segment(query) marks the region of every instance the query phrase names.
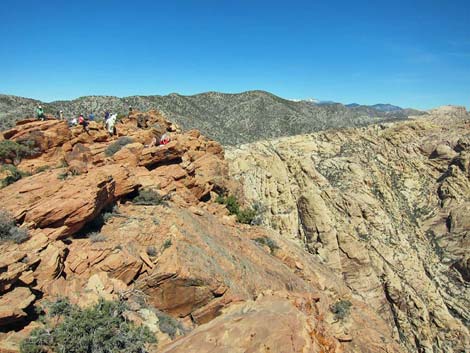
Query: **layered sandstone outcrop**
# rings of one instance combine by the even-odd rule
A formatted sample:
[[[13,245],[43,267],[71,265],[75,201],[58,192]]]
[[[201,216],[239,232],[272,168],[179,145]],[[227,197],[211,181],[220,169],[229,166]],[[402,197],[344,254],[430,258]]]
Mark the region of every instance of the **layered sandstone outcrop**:
[[[336,130],[255,143],[228,150],[225,155],[230,164],[231,175],[242,182],[245,195],[249,202],[262,204],[264,224],[301,244],[319,261],[343,279],[355,297],[363,300],[373,307],[395,333],[395,337],[410,352],[461,352],[470,350],[470,340],[469,241],[470,226],[468,219],[470,192],[469,156],[470,152],[470,117],[464,109],[446,107],[433,111],[428,116],[405,122],[385,124],[358,129]]]
[[[0,351],[17,353],[19,341],[40,324],[34,310],[43,302],[62,296],[81,306],[91,305],[101,298],[110,299],[125,298],[129,303],[128,319],[147,326],[159,339],[158,346],[147,347],[151,351],[173,352],[204,351],[299,352],[404,352],[394,332],[393,327],[369,299],[356,296],[341,276],[297,244],[271,230],[237,223],[223,206],[213,201],[218,192],[237,193],[241,186],[230,178],[221,146],[194,131],[182,132],[154,111],[148,114],[135,113],[117,125],[118,136],[109,136],[99,124],[91,123],[88,133],[79,127],[69,129],[63,122],[53,120],[42,122],[28,121],[3,134],[3,138],[15,141],[31,141],[36,149],[35,154],[19,163],[18,168],[33,174],[0,190],[1,209],[9,212],[23,229],[28,229],[29,239],[22,244],[0,243]],[[142,190],[152,190],[159,195],[154,204],[134,202]],[[161,324],[165,319],[163,315],[171,315],[183,327],[170,332]],[[163,146],[152,146],[151,141],[166,131],[171,131],[171,142]],[[343,303],[347,309],[340,315],[331,308]],[[266,239],[276,246],[266,247]],[[325,234],[332,231],[326,223]]]

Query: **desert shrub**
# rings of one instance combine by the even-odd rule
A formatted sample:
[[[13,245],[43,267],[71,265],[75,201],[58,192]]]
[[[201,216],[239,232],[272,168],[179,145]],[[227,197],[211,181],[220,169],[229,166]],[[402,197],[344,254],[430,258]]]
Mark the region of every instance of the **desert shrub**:
[[[266,207],[259,202],[254,202],[252,206],[253,213],[251,218],[250,223],[252,225],[261,225],[263,222],[263,215],[266,210]]]
[[[36,168],[35,172],[36,174],[50,169],[51,167],[47,165],[42,165],[44,166],[41,166],[37,168]]]
[[[105,353],[146,353],[145,344],[157,342],[155,338],[145,326],[137,327],[126,320],[124,313],[127,308],[123,301],[110,301],[100,300],[96,305],[86,308],[81,308],[71,304],[64,299],[50,305],[45,320],[45,327],[33,330],[29,336],[20,343],[20,353],[45,353],[49,352],[72,353],[96,352]],[[60,320],[50,320],[56,316]]]
[[[163,244],[162,246],[163,250],[167,249],[172,246],[172,240],[170,239],[166,239]]]
[[[133,143],[133,139],[125,136],[123,137],[118,138],[118,140],[108,146],[105,150],[105,155],[109,157],[112,156],[120,150],[126,145],[132,143]]]
[[[30,175],[27,173],[25,173],[19,170],[13,165],[8,164],[3,166],[2,165],[2,170],[7,172],[7,176],[2,180],[1,181],[1,187],[5,187],[19,180],[23,177]]]
[[[63,172],[65,173],[59,173],[57,176],[57,177],[59,180],[63,180],[67,179],[69,175],[68,172]]]
[[[29,156],[34,153],[33,148],[35,147],[28,143],[18,143],[14,141],[8,140],[0,141],[0,159],[6,159],[19,160],[24,157]]]
[[[238,201],[234,195],[224,196],[219,195],[215,200],[217,203],[224,204],[231,215],[236,215],[237,220],[239,223],[250,224],[254,224],[254,221],[259,213],[253,208],[248,207],[246,208],[241,208]]]
[[[251,208],[244,208],[246,209],[241,209],[237,215],[237,221],[241,223],[248,224],[252,224],[253,220],[254,220],[256,215],[256,211]]]
[[[178,333],[183,334],[184,334],[184,329],[182,325],[179,321],[168,315],[160,311],[156,310],[156,314],[159,320],[159,327],[160,331],[167,334],[173,339],[175,338]]]
[[[153,257],[157,256],[157,248],[156,250],[155,246],[148,246],[146,250],[147,255],[151,257]]]
[[[164,201],[163,197],[158,194],[155,190],[149,189],[140,189],[137,196],[132,200],[133,203],[137,205],[159,205],[164,203]]]
[[[240,206],[237,199],[232,195],[230,195],[226,197],[224,203],[225,204],[227,209],[229,210],[230,214],[233,214],[238,215],[238,214],[240,211]]]
[[[120,211],[118,205],[115,204],[110,207],[105,208],[102,213],[102,216],[105,223],[109,221],[111,218],[116,217],[120,215]]]
[[[253,241],[261,245],[266,246],[270,249],[271,254],[275,254],[274,253],[279,247],[276,242],[272,239],[268,237],[258,237],[260,238],[253,239]]]
[[[349,315],[351,305],[353,304],[350,301],[346,300],[340,300],[331,306],[330,309],[335,315],[335,319],[342,320]]]
[[[90,242],[94,243],[98,242],[102,242],[106,241],[107,238],[101,233],[97,232],[92,232],[88,234],[88,239],[89,237]]]
[[[26,241],[29,237],[27,231],[24,229],[17,227],[15,220],[8,213],[4,211],[0,210],[0,241],[11,241],[18,244]]]
[[[65,180],[70,177],[74,176],[78,176],[81,175],[81,171],[75,168],[70,168],[70,169],[64,172],[58,174],[57,177],[60,180]]]

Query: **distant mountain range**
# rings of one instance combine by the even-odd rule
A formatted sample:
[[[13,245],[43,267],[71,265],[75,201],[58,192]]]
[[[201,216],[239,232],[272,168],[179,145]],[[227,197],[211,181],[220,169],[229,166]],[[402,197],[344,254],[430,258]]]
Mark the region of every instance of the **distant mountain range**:
[[[332,102],[319,102],[315,100],[303,100],[297,101],[284,99],[264,91],[250,91],[237,94],[210,92],[188,96],[173,93],[165,96],[134,96],[121,98],[109,96],[88,96],[68,101],[58,101],[46,103],[31,99],[7,95],[0,95],[0,130],[12,127],[16,121],[34,115],[36,104],[42,104],[46,113],[53,114],[60,110],[64,111],[66,117],[76,116],[81,113],[87,115],[92,111],[98,116],[102,116],[106,110],[122,114],[128,112],[129,106],[142,111],[157,109],[186,129],[196,128],[225,145],[232,145],[264,139],[308,133],[333,128],[364,126],[373,123],[406,119],[410,116],[426,114],[417,110],[405,109],[387,104],[380,104],[369,106],[354,104],[348,105]]]
[[[346,106],[350,108],[367,107],[383,112],[397,112],[404,111],[407,109],[401,108],[401,107],[389,104],[377,104],[368,106],[366,105],[362,105],[355,103],[351,103],[353,104],[347,104]]]

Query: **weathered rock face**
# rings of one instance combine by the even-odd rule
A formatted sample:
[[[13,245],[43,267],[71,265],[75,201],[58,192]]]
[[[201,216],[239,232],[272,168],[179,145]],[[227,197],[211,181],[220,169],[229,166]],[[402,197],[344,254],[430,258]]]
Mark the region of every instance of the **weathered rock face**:
[[[401,343],[411,352],[462,352],[470,349],[469,237],[470,225],[468,221],[470,192],[470,130],[467,112],[446,107],[432,112],[430,116],[409,122],[389,124],[360,129],[333,131],[255,143],[226,151],[232,176],[242,181],[245,195],[249,202],[260,202],[264,209],[264,223],[288,238],[297,240],[320,261],[344,279],[356,298],[360,298],[373,307],[395,332]]]
[[[118,136],[127,136],[126,141],[108,136],[99,124],[91,124],[88,133],[80,127],[69,129],[60,121],[26,122],[3,134],[4,139],[36,140],[37,153],[19,164],[18,169],[32,171],[33,175],[22,179],[0,190],[1,208],[9,211],[22,228],[28,229],[30,238],[22,244],[0,242],[0,351],[17,352],[20,340],[39,324],[33,310],[43,301],[65,296],[73,303],[84,306],[94,303],[100,298],[110,299],[125,298],[131,303],[127,318],[150,328],[160,340],[158,351],[175,352],[183,351],[318,352],[404,352],[391,325],[366,298],[356,297],[338,272],[333,274],[330,265],[342,268],[342,256],[332,254],[328,262],[323,263],[293,242],[271,230],[236,223],[225,207],[212,201],[217,192],[235,193],[240,186],[228,177],[229,170],[220,145],[203,137],[196,131],[181,132],[157,113],[145,114],[135,113],[117,125]],[[332,223],[336,214],[310,208],[320,200],[317,194],[305,195],[304,205],[311,242],[320,239],[329,244],[325,249],[335,250],[334,236],[338,236]],[[155,190],[162,198],[154,205],[135,203],[137,192],[145,188]],[[170,130],[172,141],[164,146],[151,146],[151,140]],[[184,329],[169,328],[163,313],[177,319]],[[464,221],[456,212],[453,218],[456,232],[464,226]],[[341,318],[333,308],[343,304]],[[189,329],[194,332],[172,341]]]

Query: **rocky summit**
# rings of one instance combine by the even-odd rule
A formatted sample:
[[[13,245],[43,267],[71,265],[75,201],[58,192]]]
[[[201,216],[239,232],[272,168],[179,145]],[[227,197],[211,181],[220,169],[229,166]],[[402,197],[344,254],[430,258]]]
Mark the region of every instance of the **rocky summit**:
[[[123,303],[121,328],[138,327],[153,338],[128,352],[357,352],[468,352],[470,345],[469,327],[470,311],[468,240],[470,124],[466,110],[447,107],[413,120],[269,140],[227,149],[196,130],[184,130],[157,111],[133,112],[116,123],[116,135],[110,135],[99,122],[90,122],[87,130],[56,119],[18,121],[15,127],[0,133],[2,180],[0,222],[0,352],[52,352],[64,347],[64,340],[79,339],[86,324],[76,317],[94,318],[99,326],[90,333],[94,337],[106,336],[118,345],[138,342],[138,333],[114,336],[106,321],[88,309],[104,300]],[[75,319],[72,334],[66,334],[67,314]],[[121,312],[114,308],[109,317],[114,324]],[[163,134],[171,136],[168,144],[157,143]],[[86,310],[83,317],[69,305]],[[92,344],[82,338],[79,343],[91,349]]]
[[[444,107],[431,111],[428,116],[405,122],[374,125],[366,128],[337,130],[254,143],[227,150],[226,157],[229,162],[231,175],[241,182],[247,200],[263,211],[263,223],[284,237],[300,243],[319,263],[331,270],[331,276],[342,278],[354,297],[367,303],[387,325],[404,352],[470,352],[470,260],[469,256],[470,164],[470,117],[463,107]]]

